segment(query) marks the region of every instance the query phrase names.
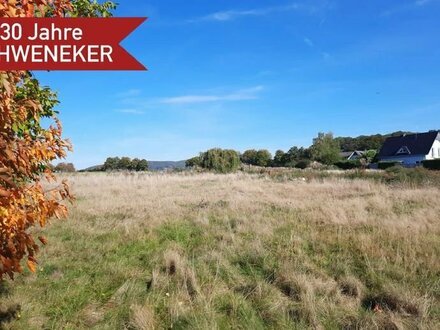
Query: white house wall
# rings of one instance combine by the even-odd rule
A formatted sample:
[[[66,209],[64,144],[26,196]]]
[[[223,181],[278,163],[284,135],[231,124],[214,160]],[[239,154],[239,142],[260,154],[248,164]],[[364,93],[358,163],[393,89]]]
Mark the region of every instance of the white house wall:
[[[426,155],[426,159],[430,160],[433,159],[440,158],[440,145],[439,136],[434,142],[432,147],[428,155]],[[431,154],[433,154],[432,150],[434,150],[434,156]]]
[[[425,155],[410,155],[406,156],[402,155],[403,156],[397,156],[381,157],[380,160],[383,161],[393,161],[402,162],[403,165],[408,166],[415,166],[421,164],[422,161],[427,159]]]

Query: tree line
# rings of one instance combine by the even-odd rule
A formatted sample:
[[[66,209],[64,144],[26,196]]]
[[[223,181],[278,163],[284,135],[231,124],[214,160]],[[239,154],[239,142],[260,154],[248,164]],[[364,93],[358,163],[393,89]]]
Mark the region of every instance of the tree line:
[[[82,171],[116,171],[120,170],[133,171],[148,171],[149,167],[148,161],[144,159],[125,157],[108,157],[105,162],[103,166],[95,166],[92,168]],[[55,172],[60,173],[77,172],[73,163],[68,163],[62,162],[55,165],[50,165],[51,170]]]
[[[223,173],[230,172],[238,169],[241,164],[251,165],[263,167],[284,167],[307,168],[312,162],[316,162],[326,165],[335,165],[341,168],[346,169],[365,166],[374,161],[377,151],[380,146],[375,138],[367,139],[365,137],[351,138],[334,138],[333,133],[319,133],[317,137],[313,139],[313,144],[307,148],[294,146],[286,152],[282,150],[277,150],[274,156],[266,149],[257,150],[253,149],[247,150],[242,153],[232,150],[225,150],[217,148],[211,149],[186,161],[186,167],[199,167]],[[341,157],[341,151],[347,150],[348,146],[364,146],[364,154],[360,159],[349,161]]]
[[[101,169],[103,171],[121,170],[136,171],[146,171],[149,169],[148,160],[136,158],[132,159],[129,157],[108,157],[105,162]]]
[[[411,132],[397,131],[392,133],[383,135],[379,134],[369,135],[363,135],[356,137],[338,137],[334,139],[339,143],[341,150],[345,152],[357,150],[378,150],[383,144],[388,137],[395,136],[400,136],[406,134],[414,134]]]
[[[247,150],[242,153],[229,149],[214,148],[201,153],[197,156],[187,160],[185,165],[189,168],[198,167],[207,169],[222,173],[232,172],[239,168],[242,164],[263,167],[282,167],[299,168],[303,169],[309,167],[313,161],[326,165],[334,165],[340,168],[345,169],[363,167],[375,161],[376,154],[387,137],[394,136],[398,136],[410,132],[403,132],[400,131],[389,134],[362,135],[357,137],[334,137],[332,133],[319,133],[310,147],[301,147],[293,146],[288,151],[281,150],[277,150],[273,156],[267,149],[251,149]],[[124,157],[108,157],[103,166],[97,166],[89,171],[108,171],[117,170],[140,171],[147,171],[149,168],[147,160],[143,159]],[[341,152],[353,151],[360,150],[364,152],[360,159],[349,161],[341,157]],[[73,164],[67,163],[60,163],[53,169],[57,172],[69,172],[74,171]]]

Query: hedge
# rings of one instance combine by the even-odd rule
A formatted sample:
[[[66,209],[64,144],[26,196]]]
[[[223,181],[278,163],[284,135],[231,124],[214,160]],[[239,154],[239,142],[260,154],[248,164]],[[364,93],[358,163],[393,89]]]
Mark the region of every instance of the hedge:
[[[426,160],[422,161],[423,167],[432,170],[440,170],[440,159],[435,159],[433,160]]]
[[[361,162],[358,160],[345,160],[347,161],[342,161],[335,163],[335,167],[336,166],[341,169],[346,170],[358,168],[361,168],[362,166]]]
[[[311,164],[310,160],[304,159],[299,161],[295,164],[295,168],[302,169],[306,169],[308,166],[309,168],[310,162]]]
[[[401,165],[401,163],[397,161],[383,161],[378,163],[378,169],[380,169],[384,170],[391,167],[399,165]]]

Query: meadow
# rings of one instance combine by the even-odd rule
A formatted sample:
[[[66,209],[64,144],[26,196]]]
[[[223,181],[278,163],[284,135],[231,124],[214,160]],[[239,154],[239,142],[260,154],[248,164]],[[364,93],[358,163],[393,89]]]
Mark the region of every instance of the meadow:
[[[440,329],[440,186],[435,182],[397,182],[372,175],[311,175],[301,171],[290,173],[241,173],[221,175],[210,173],[83,173],[66,175],[76,197],[68,219],[54,221],[42,231],[50,243],[39,253],[39,267],[35,275],[27,271],[13,281],[7,280],[0,284],[0,328],[13,329],[335,329]]]

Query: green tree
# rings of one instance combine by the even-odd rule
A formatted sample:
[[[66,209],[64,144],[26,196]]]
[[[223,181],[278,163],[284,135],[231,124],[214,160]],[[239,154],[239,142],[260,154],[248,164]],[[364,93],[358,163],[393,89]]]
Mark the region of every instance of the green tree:
[[[234,150],[228,150],[216,148],[215,149],[211,149],[205,152],[201,153],[200,158],[202,167],[216,172],[223,173],[227,173],[236,171],[240,165],[240,158],[238,153]]]
[[[139,158],[135,158],[131,160],[130,159],[130,164],[128,169],[131,171],[137,171],[138,163],[139,165],[140,160]]]
[[[139,171],[147,171],[149,167],[148,160],[136,158],[132,159],[128,157],[118,158],[120,157],[109,157],[105,162],[103,168],[104,171],[120,170]]]
[[[119,162],[117,168],[121,170],[130,170],[131,168],[131,159],[128,157],[122,157]]]
[[[340,149],[339,142],[333,138],[333,134],[329,132],[330,133],[322,133],[320,132],[317,137],[313,140],[313,144],[310,149],[311,153],[312,159],[327,165],[332,165],[340,160]]]
[[[277,163],[283,164],[278,166],[292,167],[296,167],[296,166],[299,162],[302,162],[301,166],[301,167],[305,167],[304,166],[303,164],[308,163],[305,161],[309,161],[311,157],[310,154],[310,150],[306,148],[293,146],[287,153],[279,153]]]
[[[249,149],[251,150],[246,150],[240,157],[241,161],[245,164],[259,166],[266,167],[271,165],[272,161],[272,157],[271,153],[267,150],[261,150]]]
[[[263,149],[265,150],[258,150],[256,154],[255,163],[254,165],[265,167],[270,166],[272,161],[272,157],[271,153],[267,150]]]
[[[136,171],[148,171],[149,167],[148,161],[146,159],[143,159],[139,160],[136,166]]]
[[[108,157],[105,162],[104,165],[103,169],[104,171],[108,171],[117,170],[119,165],[120,159],[119,157]]]
[[[362,155],[362,159],[368,164],[373,163],[377,155],[377,150],[368,150]]]
[[[185,161],[185,167],[196,167],[201,166],[201,158],[200,156],[196,156],[196,157],[191,158]]]
[[[277,167],[281,167],[285,166],[286,154],[283,150],[277,150],[274,157],[273,162],[273,166]]]
[[[241,161],[245,164],[252,165],[256,165],[257,151],[258,150],[252,149],[248,150],[246,150],[241,156]]]
[[[57,172],[76,172],[76,170],[73,163],[69,163],[61,162],[54,167],[54,171]]]

